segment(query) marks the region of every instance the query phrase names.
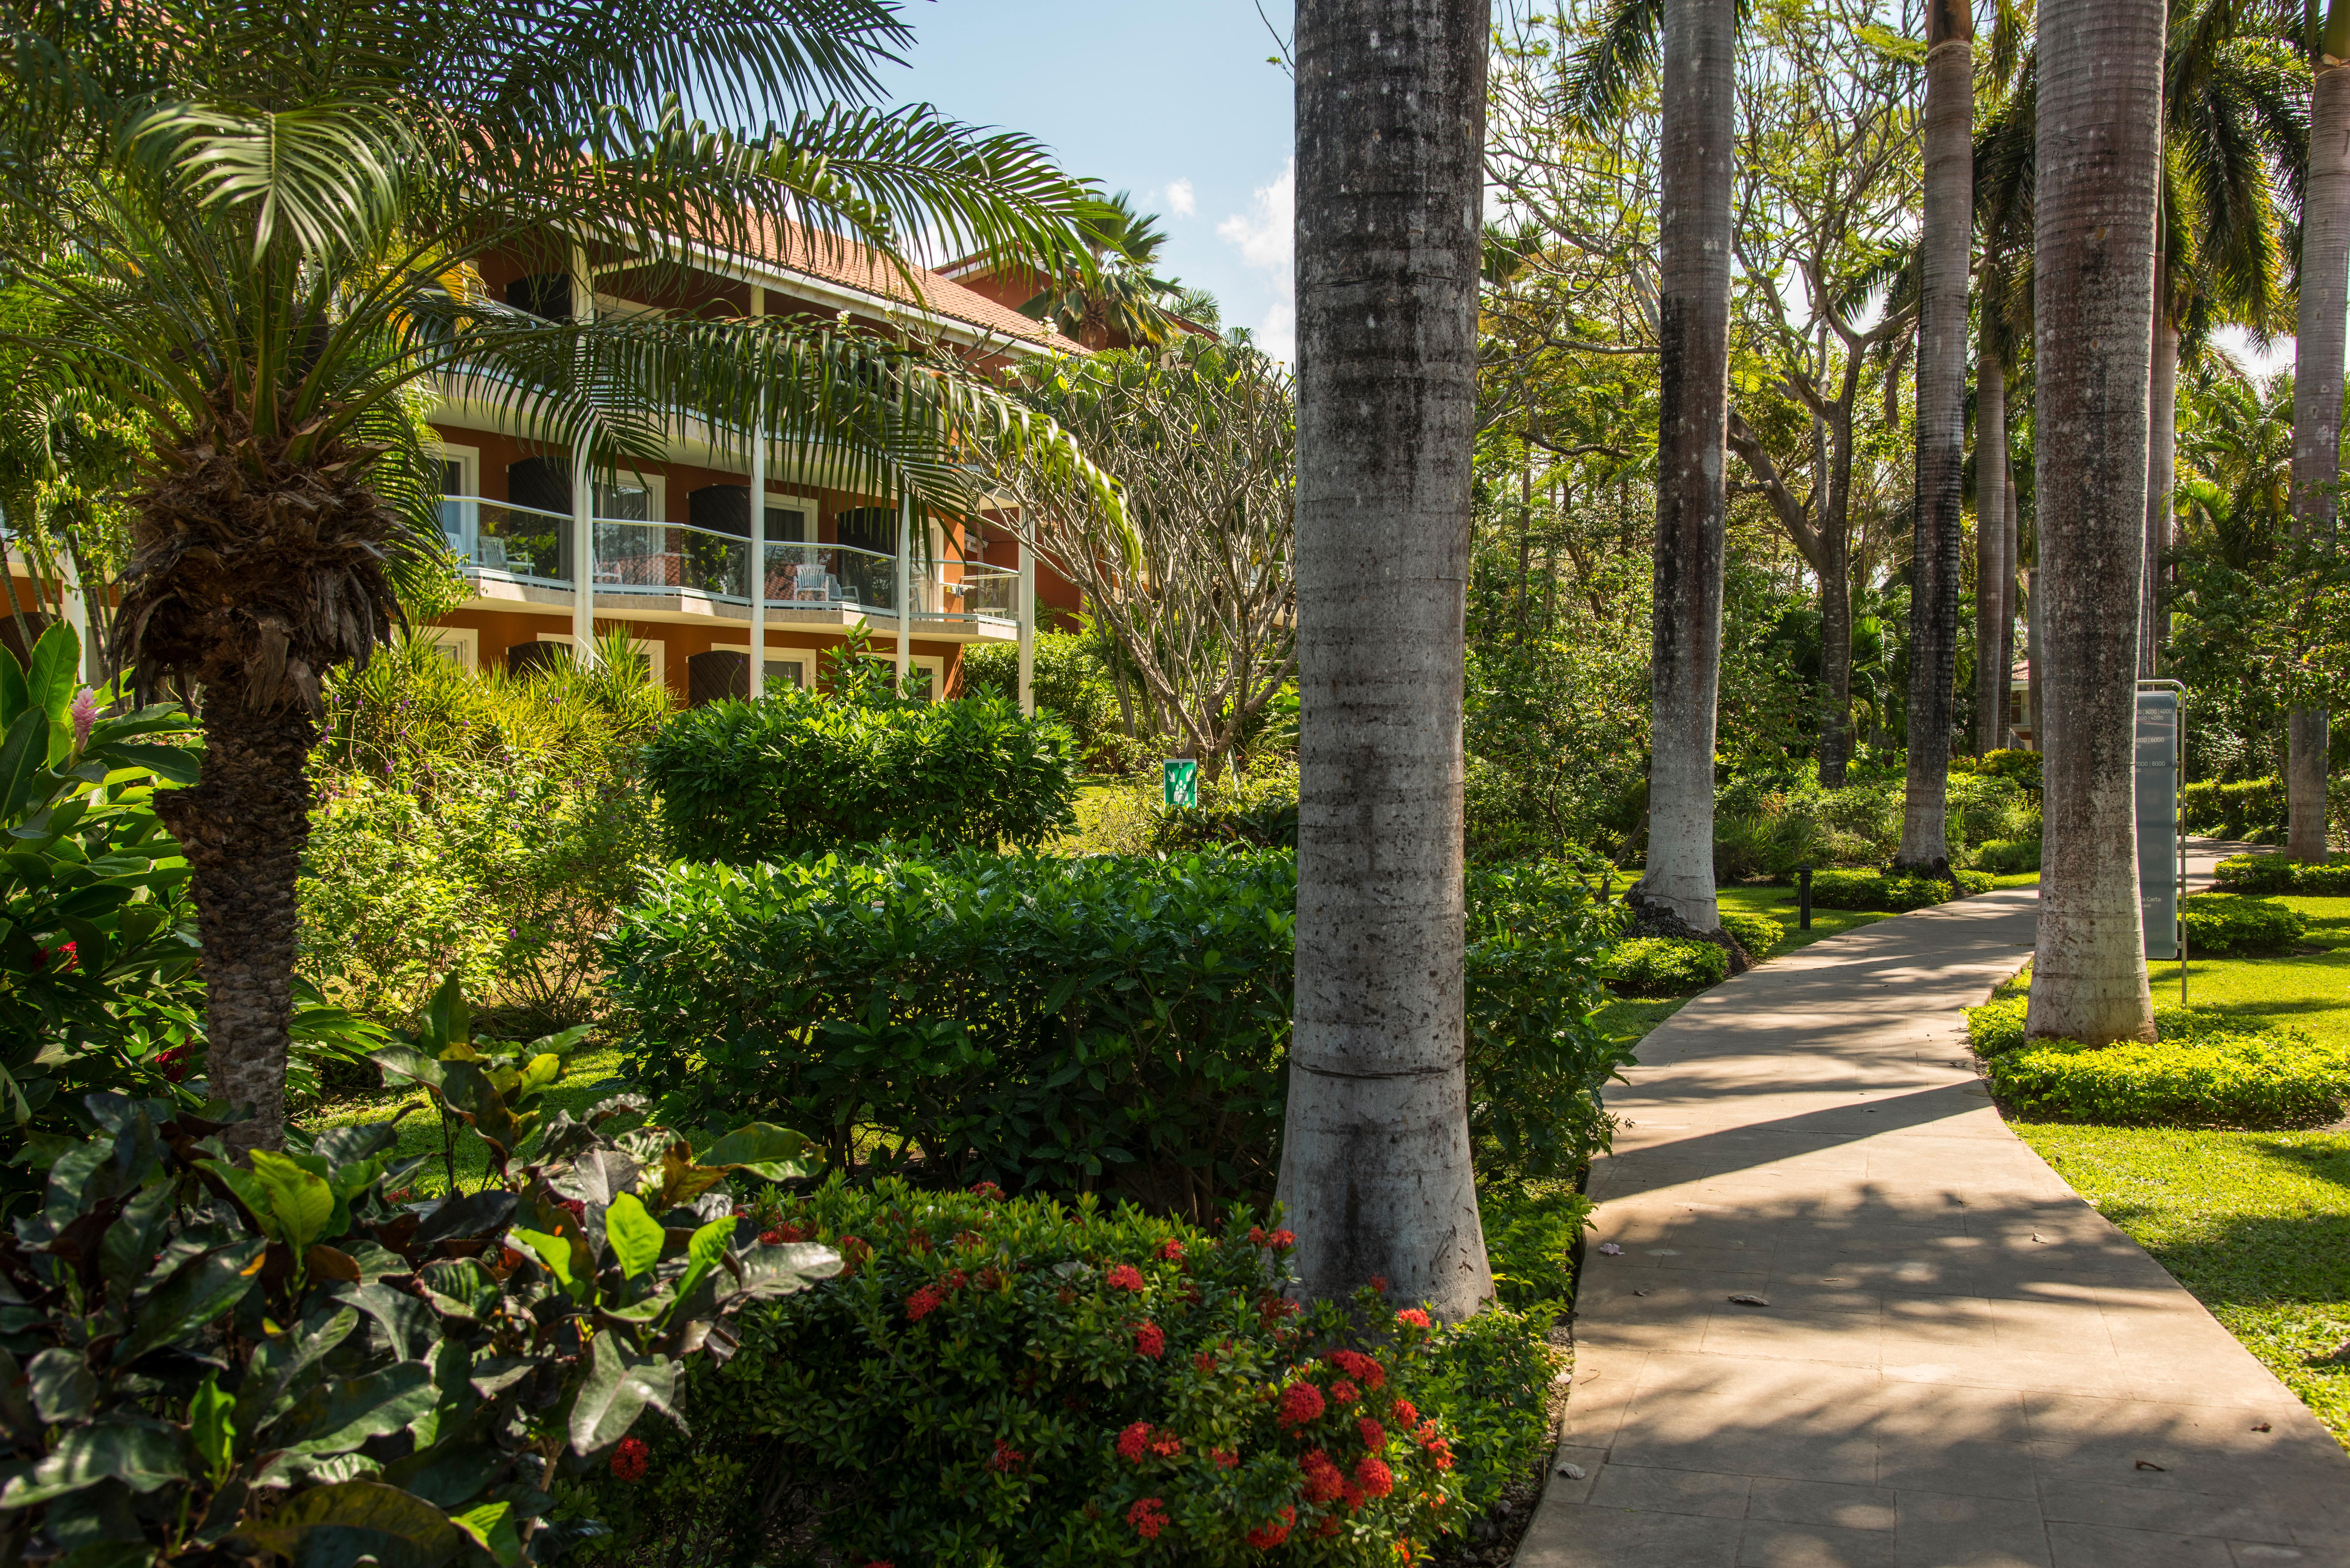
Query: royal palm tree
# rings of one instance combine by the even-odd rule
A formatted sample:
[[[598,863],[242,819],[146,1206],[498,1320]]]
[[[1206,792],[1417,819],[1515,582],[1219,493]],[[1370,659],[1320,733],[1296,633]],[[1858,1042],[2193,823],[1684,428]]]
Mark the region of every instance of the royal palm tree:
[[[901,255],[914,237],[1065,257],[1095,204],[1023,138],[977,135],[927,111],[857,107],[905,32],[884,0],[655,0],[626,9],[534,0],[312,0],[254,8],[214,0],[141,0],[141,4],[18,7],[0,120],[10,205],[51,218],[43,234],[8,239],[6,264],[55,304],[58,326],[29,346],[68,379],[142,412],[152,430],[120,617],[121,650],[143,684],[189,695],[204,728],[203,783],[158,802],[189,859],[203,949],[212,1092],[255,1113],[235,1135],[250,1145],[280,1141],[298,862],[307,836],[307,763],[323,677],[365,659],[394,626],[402,574],[443,569],[413,401],[432,384],[483,389],[599,467],[657,458],[689,417],[766,438],[838,487],[909,493],[925,509],[956,510],[970,498],[955,439],[1020,442],[1035,424],[952,364],[918,369],[895,348],[826,325],[688,315],[598,320],[551,303],[591,298],[593,269],[633,268],[650,290],[683,281],[687,242],[725,252],[772,251],[779,224]],[[522,308],[484,288],[481,265],[513,261],[546,282]],[[769,130],[736,136],[686,120],[679,96]]]
[[[2033,609],[2048,665],[2043,700],[2050,734],[2044,768],[2043,878],[2027,1033],[2098,1043],[2154,1036],[2138,903],[2134,782],[2137,624],[2145,539],[2148,379],[2156,219],[2160,189],[2163,0],[2048,0],[2039,13],[2034,205],[2035,459],[2040,573]]]
[[[1939,875],[1949,871],[1946,807],[1954,694],[1963,511],[1965,402],[1972,218],[1973,24],[1970,0],[1928,0],[1927,98],[1922,122],[1924,169],[1917,384],[1917,518],[1914,531],[1904,826],[1894,864]]]
[[[1138,213],[1128,192],[1118,192],[1086,226],[1087,254],[1073,256],[1048,275],[1045,286],[1020,307],[1024,315],[1055,325],[1063,334],[1091,348],[1108,348],[1118,340],[1155,345],[1164,343],[1176,329],[1174,306],[1184,292],[1179,281],[1157,275],[1155,271],[1167,241],[1157,214]]]
[[[2308,165],[2303,209],[2296,337],[2293,507],[2297,538],[2330,545],[2337,518],[2346,310],[2350,311],[2350,0],[2330,0],[2323,8],[2312,4],[2301,39],[2311,67]],[[2324,710],[2296,709],[2288,716],[2288,854],[2305,859],[2322,859],[2327,851],[2326,805],[2329,719]]]
[[[1296,13],[1297,481],[1295,504],[1301,769],[1295,1023],[1279,1198],[1299,1238],[1295,1259],[1305,1293],[1336,1297],[1383,1275],[1400,1297],[1465,1317],[1492,1293],[1471,1164],[1464,1071],[1462,684],[1475,419],[1475,336],[1489,11],[1486,0],[1304,0]]]

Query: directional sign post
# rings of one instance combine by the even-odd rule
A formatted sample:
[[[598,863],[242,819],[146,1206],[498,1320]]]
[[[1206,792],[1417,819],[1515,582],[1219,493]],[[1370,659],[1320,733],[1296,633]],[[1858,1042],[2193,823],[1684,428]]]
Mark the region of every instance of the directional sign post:
[[[1169,758],[1163,762],[1163,803],[1170,808],[1194,809],[1198,804],[1198,763],[1196,760],[1185,758]]]

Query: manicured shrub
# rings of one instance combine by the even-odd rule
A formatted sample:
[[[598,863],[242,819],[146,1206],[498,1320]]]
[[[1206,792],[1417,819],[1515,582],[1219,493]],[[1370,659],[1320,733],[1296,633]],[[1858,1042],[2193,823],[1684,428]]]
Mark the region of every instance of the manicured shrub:
[[[1992,891],[1996,886],[1995,878],[1987,871],[1954,867],[1952,874],[1957,897],[1971,896]]]
[[[2188,1040],[2091,1046],[2064,1040],[2028,1046],[1992,1056],[1989,1071],[1994,1090],[2014,1111],[2121,1125],[2272,1127],[2316,1125],[2340,1118],[2350,1094],[2350,1048],[2315,1044],[2304,1030],[2274,1029],[2255,1033],[2216,1033]]]
[[[1084,767],[1097,774],[1122,775],[1155,763],[1161,752],[1154,738],[1126,735],[1113,680],[1098,639],[1087,633],[1039,628],[1035,637],[1032,691],[1037,712],[1062,722],[1074,735]],[[1017,706],[1017,644],[1007,642],[966,644],[962,658],[962,695],[966,698],[994,696]]]
[[[1952,886],[1926,877],[1890,874],[1871,870],[1832,868],[1814,873],[1812,898],[1816,908],[1898,913],[1931,907],[1960,895]]]
[[[939,846],[1033,846],[1073,825],[1076,745],[1067,728],[1048,718],[1024,718],[1011,703],[993,697],[935,703],[910,701],[844,701],[791,690],[754,702],[728,699],[673,715],[643,753],[646,779],[660,799],[660,824],[673,856],[742,866],[882,842],[924,838]]]
[[[1726,950],[1699,939],[1632,938],[1617,945],[1609,961],[1616,989],[1627,995],[1661,997],[1681,995],[1705,989],[1728,978],[1730,959]]]
[[[1297,1308],[1282,1296],[1284,1231],[1268,1234],[1237,1211],[1212,1232],[1121,1208],[917,1189],[888,1179],[868,1190],[835,1182],[764,1217],[774,1234],[827,1242],[852,1260],[838,1279],[744,1314],[731,1360],[693,1369],[680,1399],[691,1433],[654,1431],[638,1480],[591,1474],[578,1489],[582,1506],[619,1527],[587,1555],[597,1563],[775,1559],[786,1541],[811,1542],[841,1563],[996,1562],[1059,1568],[1114,1562],[1392,1563],[1418,1560],[1450,1521],[1464,1521],[1547,1451],[1544,1399],[1553,1366],[1534,1320],[1497,1312],[1447,1329],[1365,1287],[1352,1301]],[[723,1552],[680,1552],[694,1542],[726,1542]]]
[[[2013,1051],[2025,1044],[2026,998],[2020,995],[1996,998],[1984,1005],[1965,1010],[1970,1045],[1977,1054],[1988,1057]],[[2158,1000],[2154,1002],[2153,1012],[2159,1039],[2166,1043],[2199,1040],[2228,1033],[2241,1033],[2243,1027],[2223,1014]]]
[[[1785,936],[1785,928],[1778,921],[1764,916],[1725,910],[1720,916],[1723,929],[1735,940],[1752,961],[1760,962],[1777,948]]]
[[[1480,1188],[1480,1205],[1489,1262],[1502,1304],[1525,1312],[1549,1305],[1563,1309],[1572,1302],[1574,1287],[1573,1255],[1596,1205],[1565,1180],[1500,1182]]]
[[[1992,839],[1979,845],[1974,855],[1976,870],[1998,875],[2010,875],[2038,871],[2041,867],[2041,840],[2034,838],[2026,840]]]
[[[2224,838],[2272,843],[2284,835],[2286,794],[2282,782],[2274,776],[2226,782],[2205,780],[2186,784],[2181,792],[2181,810],[2188,831]]]
[[[2291,894],[2328,897],[2350,895],[2350,855],[2334,855],[2321,862],[2295,860],[2281,853],[2237,856],[2220,861],[2213,872],[2216,887],[2230,892],[2259,895]]]
[[[817,1137],[839,1164],[921,1162],[926,1181],[1086,1190],[1107,1186],[1156,1210],[1206,1215],[1233,1199],[1266,1197],[1277,1164],[1294,957],[1295,857],[1274,851],[1065,860],[964,851],[937,857],[673,867],[622,920],[611,945],[614,994],[631,1015],[629,1069],[689,1125],[751,1113]],[[1467,1037],[1472,1136],[1498,1168],[1538,1174],[1574,1169],[1607,1140],[1596,1089],[1627,1057],[1591,1020],[1603,1000],[1598,961],[1608,924],[1574,873],[1558,868],[1483,868],[1471,880]]]
[[[2043,785],[2043,753],[2021,749],[1998,749],[1985,753],[1974,762],[1973,771],[1977,775],[1997,777],[2017,784],[2036,799],[2040,795]]]
[[[2289,950],[2306,934],[2307,918],[2284,905],[2230,893],[2191,894],[2179,903],[2189,954],[2275,953]]]

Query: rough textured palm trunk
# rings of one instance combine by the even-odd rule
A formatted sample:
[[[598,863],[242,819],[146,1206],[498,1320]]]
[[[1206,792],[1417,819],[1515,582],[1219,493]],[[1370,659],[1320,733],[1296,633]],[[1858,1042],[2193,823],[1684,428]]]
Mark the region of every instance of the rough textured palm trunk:
[[[2146,560],[2141,599],[2138,676],[2151,679],[2158,675],[2164,619],[2159,606],[2161,554],[2169,547],[2176,462],[2176,387],[2179,331],[2168,312],[2158,306],[2155,318],[2148,398],[2149,418],[2148,489],[2146,519]]]
[[[1831,789],[1845,786],[1852,749],[1851,719],[1852,608],[1849,524],[1843,503],[1849,493],[1851,453],[1848,440],[1838,444],[1832,456],[1831,514],[1822,532],[1823,566],[1820,575],[1823,684],[1817,770],[1821,783]]]
[[[316,722],[298,710],[255,711],[225,692],[204,703],[203,777],[192,788],[159,793],[155,806],[191,864],[191,888],[197,907],[206,996],[207,1071],[211,1094],[253,1114],[224,1135],[232,1148],[282,1148],[293,970],[297,939],[296,880],[308,830],[307,761],[317,734]]]
[[[1381,1274],[1399,1295],[1463,1317],[1492,1294],[1471,1168],[1464,1073],[1462,685],[1474,422],[1474,319],[1480,260],[1482,134],[1489,19],[1486,0],[1307,0],[1296,13],[1298,393],[1297,577],[1302,712],[1295,1023],[1279,1198],[1300,1241],[1295,1260],[1307,1295],[1338,1296]]]
[[[2328,539],[2335,524],[2346,310],[2350,308],[2350,66],[2325,66],[2322,57],[2312,88],[2310,154],[2303,216],[2296,349],[2293,508],[2297,536]],[[2326,777],[2330,740],[2328,714],[2321,710],[2295,710],[2288,715],[2288,854],[2315,860],[2326,853]]]
[[[2006,548],[2006,446],[2004,366],[1997,350],[1987,343],[1979,349],[1977,370],[1976,512],[1976,689],[1975,739],[1978,754],[1999,748],[2004,741],[2011,680],[2007,625],[2012,564]]]
[[[1943,874],[1949,870],[1946,810],[1955,683],[1963,512],[1964,413],[1972,199],[1971,127],[1971,14],[1967,0],[1929,0],[1927,99],[1922,133],[1925,170],[1917,400],[1918,506],[1914,532],[1905,810],[1896,866]]]
[[[2040,578],[2033,608],[2049,668],[2043,685],[2047,722],[2041,898],[2027,1035],[2102,1043],[2154,1036],[2140,915],[2135,817],[2135,690],[2147,501],[2147,421],[2164,0],[2048,0],[2039,13],[2035,231],[2036,443]]]
[[[1726,516],[1727,384],[1734,16],[1732,0],[1667,0],[1664,10],[1659,240],[1659,320],[1661,396],[1652,631],[1652,701],[1649,851],[1638,897],[1704,932],[1720,929],[1713,875],[1714,759]]]
[[[2005,558],[2004,603],[2001,624],[2002,649],[2000,663],[2003,693],[2015,659],[2018,619],[2022,597],[2022,574],[2020,554],[2020,507],[2017,486],[2009,452],[2003,450],[2001,455],[2005,476],[2005,515],[2003,550]],[[2027,694],[2029,723],[2037,725],[2037,676],[2029,676]]]

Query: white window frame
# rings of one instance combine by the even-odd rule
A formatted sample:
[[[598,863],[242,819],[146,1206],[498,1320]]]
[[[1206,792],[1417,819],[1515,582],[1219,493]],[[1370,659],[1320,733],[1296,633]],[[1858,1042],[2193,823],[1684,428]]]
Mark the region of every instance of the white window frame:
[[[629,635],[648,655],[651,682],[657,685],[666,685],[665,656],[667,644],[664,640],[639,636],[632,627]],[[539,642],[550,642],[575,647],[577,639],[573,634],[540,632],[534,639]]]
[[[797,663],[805,671],[800,690],[814,691],[819,670],[818,658],[824,650],[794,646],[768,648],[765,663],[771,666],[782,663]],[[715,642],[710,651],[730,651],[743,654],[747,660],[750,650],[748,641],[740,642]]]
[[[475,446],[440,441],[431,449],[434,461],[457,462],[463,471],[459,494],[467,498],[477,498],[481,495],[480,449]],[[477,506],[469,499],[462,504],[458,542],[451,547],[465,564],[473,565],[479,522]],[[445,542],[448,533],[444,523],[443,533]]]
[[[917,670],[927,670],[931,675],[931,701],[944,701],[944,685],[947,661],[943,656],[913,654],[908,658],[909,674]],[[894,652],[867,654],[868,661],[883,667],[894,677],[896,661]]]
[[[666,523],[670,521],[666,510],[666,476],[659,474],[636,475],[625,471],[615,475],[611,481],[593,481],[598,485],[610,484],[614,488],[632,488],[640,483],[648,495],[649,523]],[[635,520],[624,519],[603,519],[599,514],[599,520],[626,523]]]
[[[421,634],[440,648],[455,649],[453,662],[468,671],[478,672],[480,630],[474,628],[435,626],[425,627]]]
[[[816,536],[818,530],[818,504],[810,498],[771,492],[765,499],[764,509],[797,513],[802,518],[803,539],[796,541],[776,541],[770,535],[769,543],[796,543],[816,547],[822,547]]]

